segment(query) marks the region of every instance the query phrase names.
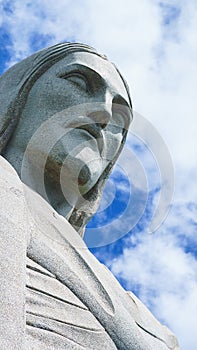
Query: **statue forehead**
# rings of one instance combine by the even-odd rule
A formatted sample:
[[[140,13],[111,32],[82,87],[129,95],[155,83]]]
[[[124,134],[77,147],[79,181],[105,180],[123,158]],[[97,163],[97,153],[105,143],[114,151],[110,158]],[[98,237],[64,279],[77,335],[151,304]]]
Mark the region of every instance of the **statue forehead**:
[[[127,102],[129,106],[130,104],[128,94],[122,79],[113,64],[107,60],[106,60],[101,57],[91,53],[83,52],[74,52],[76,53],[71,53],[67,55],[67,56],[56,63],[47,71],[54,70],[57,74],[62,72],[63,74],[64,70],[71,69],[76,64],[80,70],[80,65],[82,66],[84,72],[84,67],[90,68],[93,71],[98,74],[104,79],[106,84],[110,87],[113,92],[121,95]]]

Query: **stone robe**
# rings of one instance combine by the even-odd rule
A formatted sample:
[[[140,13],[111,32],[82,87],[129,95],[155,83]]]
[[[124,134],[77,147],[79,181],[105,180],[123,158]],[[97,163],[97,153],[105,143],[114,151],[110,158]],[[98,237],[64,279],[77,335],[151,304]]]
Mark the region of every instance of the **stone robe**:
[[[61,350],[65,349],[124,350],[156,350],[179,349],[177,341],[169,329],[159,323],[134,294],[125,291],[108,269],[104,266],[91,254],[81,238],[68,222],[53,209],[43,198],[23,184],[15,171],[5,159],[0,156],[0,234],[1,274],[0,293],[1,303],[0,326],[0,350]]]

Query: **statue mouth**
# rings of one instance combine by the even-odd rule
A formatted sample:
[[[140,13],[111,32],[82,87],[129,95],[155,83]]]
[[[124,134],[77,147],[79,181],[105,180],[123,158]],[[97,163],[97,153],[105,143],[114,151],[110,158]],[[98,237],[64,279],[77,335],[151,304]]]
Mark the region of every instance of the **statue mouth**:
[[[98,146],[99,151],[101,155],[102,155],[104,147],[104,139],[101,127],[99,124],[86,124],[76,127],[76,129],[80,129],[85,131],[87,132],[96,139]]]
[[[88,118],[83,118],[82,120],[78,120],[77,122],[72,123],[67,126],[66,127],[74,129],[84,130],[85,131],[93,137],[97,142],[99,152],[102,157],[105,142],[104,141],[104,137],[102,129],[102,124],[92,121],[92,119]]]

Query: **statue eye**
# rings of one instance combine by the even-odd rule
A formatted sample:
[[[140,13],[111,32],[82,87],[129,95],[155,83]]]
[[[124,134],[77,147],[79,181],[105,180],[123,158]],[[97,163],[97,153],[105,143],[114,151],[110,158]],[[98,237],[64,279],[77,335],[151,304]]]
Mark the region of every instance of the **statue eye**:
[[[112,109],[112,121],[117,130],[124,132],[125,129],[128,130],[131,120],[131,114],[129,109],[127,106],[118,104],[113,104]]]
[[[114,125],[122,129],[126,128],[125,127],[125,115],[122,115],[124,114],[118,111],[115,111],[113,114],[113,121]]]
[[[123,132],[128,129],[133,118],[131,109],[128,105],[126,101],[120,95],[116,95],[113,100],[112,109],[112,118],[113,122],[117,129],[122,129],[122,133]]]
[[[64,76],[61,76],[61,78],[65,79],[77,86],[79,88],[83,90],[88,91],[88,82],[86,78],[83,74],[77,73],[71,73]]]

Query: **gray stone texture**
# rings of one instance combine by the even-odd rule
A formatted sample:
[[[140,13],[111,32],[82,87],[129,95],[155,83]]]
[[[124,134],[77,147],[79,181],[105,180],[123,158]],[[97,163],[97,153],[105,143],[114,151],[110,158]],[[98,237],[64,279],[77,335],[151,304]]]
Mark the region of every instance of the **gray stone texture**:
[[[1,252],[5,266],[1,274],[1,294],[4,313],[1,313],[1,323],[3,327],[1,335],[2,349],[23,349],[22,342],[24,342],[24,349],[97,349],[162,349],[178,349],[176,338],[168,329],[160,324],[146,308],[132,293],[124,291],[109,270],[101,264],[97,260],[89,251],[81,238],[68,222],[60,215],[39,195],[22,184],[16,173],[6,160],[0,157],[1,173],[0,179],[1,199],[1,234],[3,238],[4,248]],[[24,273],[26,263],[26,288],[24,293]],[[25,258],[25,245],[26,241],[27,251],[27,258]],[[24,314],[24,303],[26,303],[26,310]],[[26,317],[26,327],[24,322]]]
[[[127,85],[114,66],[92,48],[79,44],[61,44],[37,53],[16,65],[0,78],[0,154],[0,192],[0,226],[1,242],[0,246],[1,268],[0,296],[1,300],[0,327],[0,350],[46,350],[83,349],[156,350],[179,349],[176,338],[169,329],[161,325],[138,299],[130,292],[125,291],[107,268],[100,263],[89,251],[81,237],[86,224],[95,212],[99,202],[104,184],[124,144],[128,126],[132,117],[131,104]],[[28,148],[33,165],[31,176],[23,176],[24,158]],[[60,171],[65,162],[62,181],[68,191],[69,199],[63,196],[59,188]],[[46,199],[39,181],[39,176],[44,174],[49,203]],[[113,107],[116,103],[126,108],[126,113],[114,112]],[[64,133],[60,138],[62,128],[68,128],[73,124],[74,131],[69,135]],[[57,129],[59,133],[57,140],[52,138]],[[54,114],[57,125],[53,125]],[[64,112],[74,110],[75,114]],[[74,173],[78,173],[77,183]]]

